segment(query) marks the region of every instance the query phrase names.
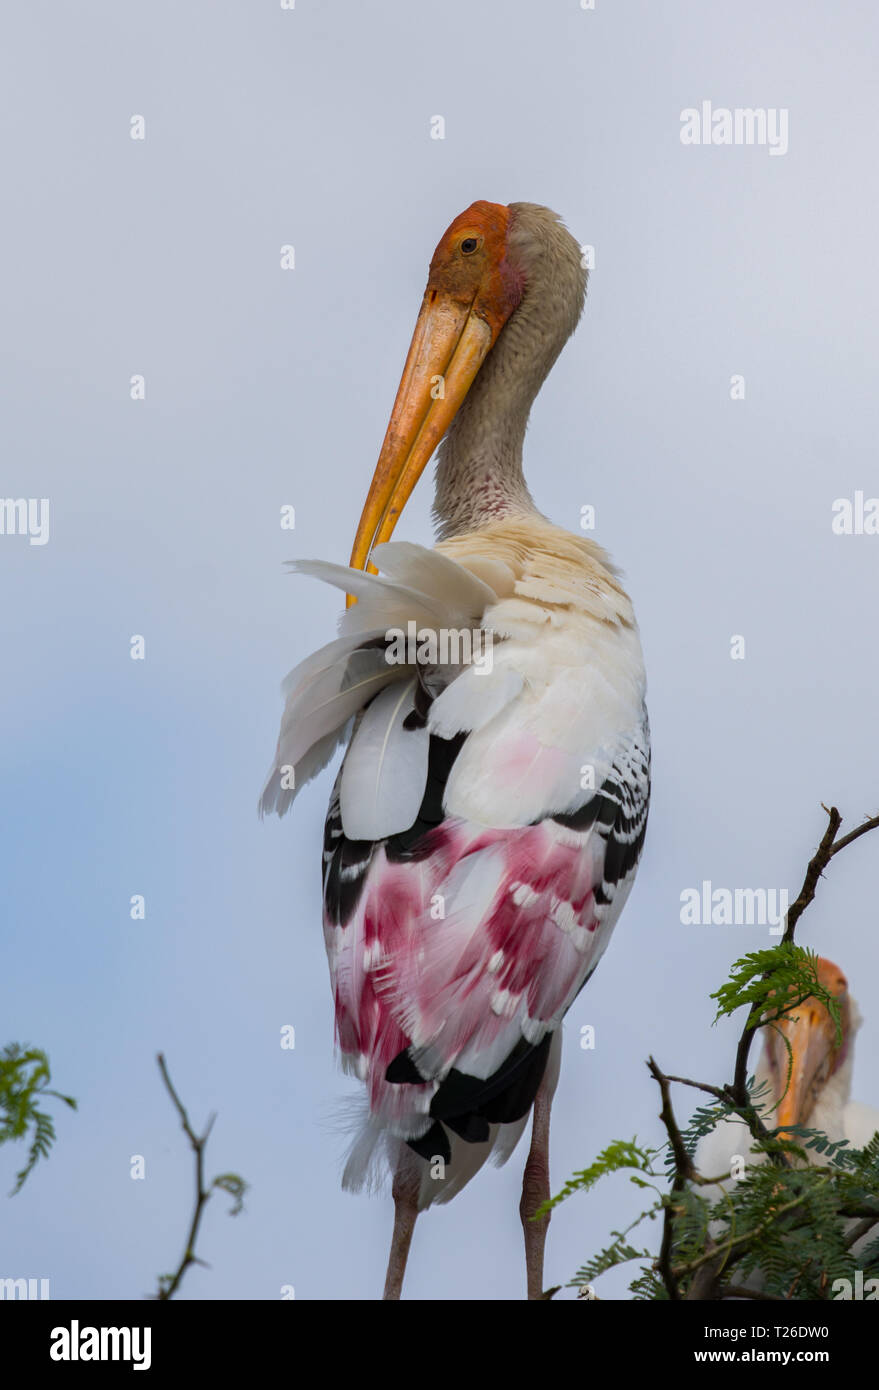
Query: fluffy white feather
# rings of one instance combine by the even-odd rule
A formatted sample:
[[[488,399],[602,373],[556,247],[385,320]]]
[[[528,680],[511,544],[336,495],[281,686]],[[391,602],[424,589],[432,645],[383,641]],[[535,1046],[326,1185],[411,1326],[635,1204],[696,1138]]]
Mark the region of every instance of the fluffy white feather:
[[[379,694],[366,711],[353,737],[344,765],[340,789],[340,807],[343,827],[347,838],[358,840],[376,840],[407,829],[416,818],[423,797],[427,774],[429,738],[426,728],[412,730],[404,729],[403,722],[414,707],[415,679],[403,683],[396,682]]]
[[[462,565],[437,551],[409,542],[388,542],[375,547],[371,559],[378,568],[393,581],[423,593],[442,597],[444,607],[449,617],[457,613],[471,620],[477,620],[488,605],[498,602],[498,592],[488,584]]]

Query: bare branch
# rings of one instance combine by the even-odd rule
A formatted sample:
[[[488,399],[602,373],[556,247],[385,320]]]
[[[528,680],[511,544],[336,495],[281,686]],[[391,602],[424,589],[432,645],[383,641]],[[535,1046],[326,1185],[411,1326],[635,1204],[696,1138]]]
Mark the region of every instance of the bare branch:
[[[688,1181],[692,1178],[695,1170],[690,1156],[685,1147],[674,1113],[670,1097],[669,1082],[671,1078],[665,1076],[652,1056],[648,1059],[648,1067],[652,1075],[659,1085],[663,1104],[659,1117],[665,1126],[674,1155],[677,1173],[683,1180]]]
[[[788,910],[783,942],[793,942],[795,927],[800,917],[813,900],[816,892],[818,882],[833,853],[832,845],[842,821],[842,817],[836,807],[823,807],[828,816],[828,825],[816,852],[809,863],[803,883],[797,898]]]
[[[670,1082],[682,1084],[701,1090],[715,1097],[723,1103],[729,1099],[727,1093],[723,1088],[714,1086],[710,1084],[672,1075],[667,1075],[666,1079]]]
[[[695,1171],[690,1157],[684,1145],[671,1103],[668,1080],[651,1056],[647,1061],[650,1072],[659,1085],[662,1099],[661,1119],[666,1129],[675,1159],[675,1173],[668,1199],[664,1205],[662,1240],[657,1267],[671,1301],[681,1300],[679,1285],[671,1264],[674,1231],[675,1199],[684,1189],[688,1180]]]
[[[874,829],[879,828],[879,816],[875,816],[867,819],[859,826],[834,844],[831,853],[831,857],[836,855],[840,851],[864,834]]]
[[[201,1135],[197,1135],[193,1129],[186,1111],[170,1079],[164,1056],[158,1053],[157,1060],[163,1081],[180,1118],[182,1127],[195,1156],[195,1203],[183,1254],[175,1274],[160,1277],[156,1299],[163,1301],[169,1300],[178,1289],[187,1269],[194,1264],[209,1268],[195,1253],[195,1245],[204,1208],[216,1187],[226,1191],[234,1197],[233,1215],[239,1210],[246,1184],[235,1174],[226,1174],[214,1179],[209,1188],[204,1185],[204,1151],[216,1118],[212,1113]]]

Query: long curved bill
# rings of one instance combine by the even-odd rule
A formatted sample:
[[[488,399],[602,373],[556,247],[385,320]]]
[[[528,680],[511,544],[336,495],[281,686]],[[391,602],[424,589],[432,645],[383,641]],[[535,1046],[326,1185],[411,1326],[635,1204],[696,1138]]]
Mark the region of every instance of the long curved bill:
[[[494,337],[489,323],[472,309],[474,305],[428,287],[418,318],[381,452],[359,523],[350,559],[351,568],[377,570],[367,563],[372,547],[389,539],[405,505],[425,467],[459,409],[488,352]],[[356,600],[348,595],[348,607]]]
[[[835,1041],[835,1028],[826,1009],[807,1001],[796,1010],[796,1017],[782,1024],[791,1047],[792,1059],[790,1082],[776,1112],[774,1122],[781,1130],[792,1124],[804,1124],[811,1109],[813,1085],[819,1077],[825,1079]]]

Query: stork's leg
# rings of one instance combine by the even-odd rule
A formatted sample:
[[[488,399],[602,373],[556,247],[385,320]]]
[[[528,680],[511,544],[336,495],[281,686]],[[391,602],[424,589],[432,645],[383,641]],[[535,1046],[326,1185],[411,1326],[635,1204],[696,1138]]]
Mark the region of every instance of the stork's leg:
[[[550,1216],[546,1215],[538,1221],[532,1219],[539,1206],[550,1198],[549,1173],[549,1133],[553,1088],[548,1088],[545,1081],[541,1084],[534,1102],[531,1145],[524,1172],[520,1210],[524,1236],[527,1285],[527,1299],[532,1300],[539,1299],[543,1292],[544,1251]]]
[[[393,1182],[392,1192],[395,1206],[395,1219],[383,1298],[385,1300],[400,1300],[408,1255],[417,1216],[421,1173],[416,1156],[408,1148],[402,1147]]]
[[[549,1213],[539,1221],[532,1220],[533,1214],[550,1197],[549,1174],[549,1135],[551,1106],[560,1073],[562,1033],[560,1027],[554,1033],[545,1071],[534,1101],[532,1127],[532,1141],[524,1172],[520,1212],[523,1227],[526,1259],[527,1298],[531,1300],[540,1299],[543,1292],[543,1273],[545,1242],[550,1218]]]

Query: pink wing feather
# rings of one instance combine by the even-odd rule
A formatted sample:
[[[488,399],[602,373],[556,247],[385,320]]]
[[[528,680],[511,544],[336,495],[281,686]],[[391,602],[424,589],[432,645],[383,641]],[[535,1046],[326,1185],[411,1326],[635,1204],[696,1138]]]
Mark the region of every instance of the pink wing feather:
[[[467,1078],[467,1100],[450,1124],[459,1133],[485,1094],[490,1100],[512,1054],[527,1055],[552,1033],[601,958],[634,877],[646,822],[649,777],[646,728],[642,742],[623,759],[627,776],[587,795],[578,810],[517,829],[486,829],[452,816],[418,828],[420,833],[374,842],[345,840],[335,795],[330,806],[325,857],[325,931],[335,999],[337,1040],[347,1066],[366,1082],[372,1123],[409,1142],[434,1132],[450,1077]],[[433,739],[447,764],[457,750],[445,740]],[[349,1170],[346,1180],[355,1187],[365,1172]]]

